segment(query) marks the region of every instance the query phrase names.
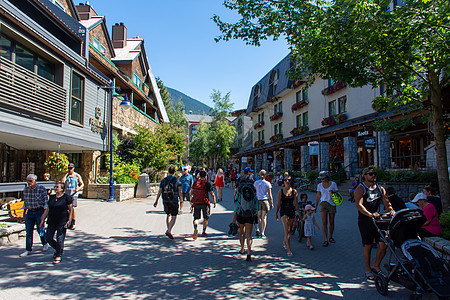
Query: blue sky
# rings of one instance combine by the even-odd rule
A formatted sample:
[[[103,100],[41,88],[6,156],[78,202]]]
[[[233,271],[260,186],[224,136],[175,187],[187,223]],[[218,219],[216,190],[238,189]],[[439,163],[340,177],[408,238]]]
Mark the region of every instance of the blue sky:
[[[236,20],[238,16],[233,12],[225,8],[222,4],[223,0],[130,0],[126,1],[110,0],[90,0],[89,2],[98,14],[105,16],[110,34],[112,25],[116,23],[123,22],[127,28],[129,38],[138,36],[144,38],[148,58],[155,76],[161,78],[166,86],[174,88],[212,107],[210,96],[214,88],[224,93],[231,91],[231,101],[235,103],[234,109],[246,108],[251,88],[283,58],[289,53],[287,44],[284,40],[278,41],[267,40],[259,47],[247,45],[241,40],[236,40],[216,43],[213,39],[221,33],[211,18],[215,13],[227,21]]]

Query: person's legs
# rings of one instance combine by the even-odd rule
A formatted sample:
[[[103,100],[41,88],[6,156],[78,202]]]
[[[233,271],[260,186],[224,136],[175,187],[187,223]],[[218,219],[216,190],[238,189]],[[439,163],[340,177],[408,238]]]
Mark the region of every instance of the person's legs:
[[[371,272],[371,256],[372,244],[367,244],[365,245],[364,246],[364,252],[365,270],[366,268],[365,273],[367,273]]]
[[[331,240],[333,238],[334,228],[335,213],[329,213],[329,236]]]
[[[172,215],[169,223],[168,229],[168,233],[172,233],[171,232],[175,224],[177,217],[178,216],[174,215],[176,216]]]
[[[328,216],[328,212],[326,211],[321,211],[322,225],[322,230],[324,237],[324,241],[327,242],[328,242],[328,221],[327,223]]]
[[[265,235],[265,231],[267,222],[267,211],[263,210],[262,211],[262,215],[260,219],[261,223],[261,231],[262,235]]]
[[[223,187],[217,187],[220,189],[218,191],[220,195],[217,196],[220,197],[220,201],[222,201],[222,191]]]
[[[239,239],[241,248],[240,252],[243,253],[244,253],[245,249],[244,251],[245,234],[245,228],[244,224],[242,224],[238,223],[239,227]]]
[[[307,238],[307,247],[310,247],[311,245],[311,238],[309,235]]]
[[[166,226],[168,233],[169,231],[170,217],[170,213],[167,213],[166,218]]]
[[[25,217],[26,237],[26,250],[31,252],[32,251],[33,239],[33,233],[35,222],[34,223],[34,218],[32,215],[33,212],[28,211]]]
[[[40,224],[41,217],[44,211],[43,210],[35,213],[35,221],[37,229],[38,234],[39,234],[41,229]],[[42,236],[40,236],[41,243],[44,247],[47,243],[45,236],[46,235]],[[45,226],[44,227],[45,229]]]
[[[54,239],[55,231],[57,230],[56,226],[51,226],[50,224],[47,228],[47,231],[45,237],[48,243],[51,247],[57,251],[58,246],[56,241]]]
[[[57,234],[56,235],[56,257],[61,257],[63,253],[65,236],[66,234],[66,228],[63,227],[65,226],[59,226],[56,230]]]
[[[290,244],[290,235],[289,220],[287,216],[285,215],[281,217],[281,218],[284,230],[284,240],[283,244],[284,244],[288,253],[292,252],[291,251]]]
[[[247,244],[247,255],[251,255],[252,239],[252,232],[253,224],[249,223],[245,223],[245,229]]]
[[[387,245],[383,242],[379,242],[379,246],[376,254],[376,258],[373,267],[373,269],[378,272],[381,271],[380,264],[386,253]]]

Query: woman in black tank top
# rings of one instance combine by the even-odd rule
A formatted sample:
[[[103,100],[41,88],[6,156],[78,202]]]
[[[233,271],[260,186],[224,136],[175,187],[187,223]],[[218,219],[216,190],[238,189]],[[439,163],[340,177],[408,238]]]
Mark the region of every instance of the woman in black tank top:
[[[297,191],[290,186],[291,177],[284,177],[283,189],[278,192],[277,199],[277,203],[275,215],[277,221],[279,220],[278,211],[280,214],[284,229],[284,237],[283,246],[287,251],[287,256],[293,256],[290,245],[290,233],[295,217],[295,212],[296,210],[300,216],[298,201],[297,199],[298,195]]]

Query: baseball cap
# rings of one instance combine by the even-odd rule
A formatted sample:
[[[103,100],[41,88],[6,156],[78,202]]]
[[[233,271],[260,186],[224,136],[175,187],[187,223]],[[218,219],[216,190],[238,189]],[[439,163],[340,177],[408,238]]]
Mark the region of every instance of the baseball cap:
[[[75,167],[74,163],[69,163],[68,166],[68,168],[74,168]]]
[[[245,174],[250,172],[254,172],[253,171],[250,167],[246,167],[246,169],[245,167],[243,171],[244,173]]]
[[[329,175],[328,171],[321,171],[319,174],[318,179],[322,179],[328,177],[329,179]]]
[[[373,171],[376,169],[373,167],[365,167],[367,168],[363,169],[362,174],[361,172],[362,176],[363,176],[367,174],[368,172]]]
[[[182,170],[189,170],[189,167],[187,166],[182,166]]]
[[[427,196],[426,195],[422,193],[418,193],[411,202],[412,203],[416,203],[420,200],[423,199],[427,199]]]

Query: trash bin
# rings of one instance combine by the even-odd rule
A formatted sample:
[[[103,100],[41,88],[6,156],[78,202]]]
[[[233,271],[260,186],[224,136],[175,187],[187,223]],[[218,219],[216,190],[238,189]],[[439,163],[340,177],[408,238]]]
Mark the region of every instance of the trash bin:
[[[144,173],[139,176],[139,178],[136,193],[136,197],[139,198],[144,198],[149,196],[150,194],[150,182],[148,174]]]

